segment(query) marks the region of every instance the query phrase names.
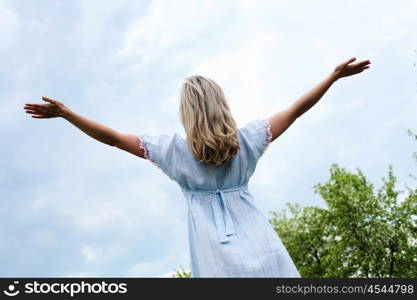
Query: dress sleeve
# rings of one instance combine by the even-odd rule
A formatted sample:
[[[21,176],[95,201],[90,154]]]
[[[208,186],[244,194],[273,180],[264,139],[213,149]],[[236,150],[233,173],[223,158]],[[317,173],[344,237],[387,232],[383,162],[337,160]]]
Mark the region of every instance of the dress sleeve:
[[[175,164],[175,159],[177,155],[177,150],[175,146],[176,142],[175,141],[178,136],[174,135],[173,136],[164,134],[158,135],[143,134],[139,134],[138,137],[140,142],[138,146],[144,150],[144,157],[148,160],[154,165],[160,169],[171,178],[173,179],[173,167]]]
[[[241,133],[243,137],[246,148],[253,154],[256,161],[263,155],[269,146],[272,140],[271,127],[267,119],[260,118],[246,124],[246,125],[241,128]]]

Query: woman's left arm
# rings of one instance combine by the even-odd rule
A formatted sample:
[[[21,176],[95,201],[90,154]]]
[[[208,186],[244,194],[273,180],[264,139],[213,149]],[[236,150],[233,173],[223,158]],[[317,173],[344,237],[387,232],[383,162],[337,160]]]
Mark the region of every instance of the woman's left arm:
[[[349,64],[357,59],[354,56],[346,61],[339,64],[335,68],[329,75],[311,90],[305,94],[297,100],[292,104],[292,108],[295,112],[296,119],[310,109],[313,105],[317,103],[334,82],[343,77],[345,77],[360,73],[365,69],[369,68],[370,61],[366,60],[359,62],[355,64]]]
[[[354,64],[350,64],[357,58],[353,57],[348,60],[337,65],[333,71],[328,76],[312,89],[294,102],[287,108],[280,111],[268,118],[268,121],[271,126],[271,142],[279,136],[293,124],[297,118],[298,118],[307,111],[315,104],[319,101],[332,84],[340,78],[349,76],[360,73],[369,67],[370,61],[366,60]]]

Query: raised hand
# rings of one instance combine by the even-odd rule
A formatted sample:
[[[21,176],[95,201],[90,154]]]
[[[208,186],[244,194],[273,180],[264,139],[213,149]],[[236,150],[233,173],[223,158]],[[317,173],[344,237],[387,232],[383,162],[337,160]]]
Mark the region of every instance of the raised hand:
[[[26,113],[32,114],[33,119],[34,118],[47,118],[64,117],[65,115],[69,110],[63,103],[57,100],[46,97],[42,97],[42,100],[49,103],[41,104],[34,104],[26,103],[24,107],[26,111]]]
[[[348,60],[341,63],[336,66],[333,72],[333,76],[337,79],[349,76],[360,73],[364,70],[368,68],[369,68],[370,60],[364,60],[354,64],[350,64],[356,60],[356,59],[357,58],[353,57]]]

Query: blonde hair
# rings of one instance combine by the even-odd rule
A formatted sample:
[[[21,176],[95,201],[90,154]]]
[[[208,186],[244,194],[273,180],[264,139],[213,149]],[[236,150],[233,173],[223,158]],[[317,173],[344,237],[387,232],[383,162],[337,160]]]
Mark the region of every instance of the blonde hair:
[[[231,113],[223,92],[219,85],[209,78],[199,75],[193,75],[185,79],[180,92],[180,118],[186,133],[188,147],[193,156],[201,162],[211,166],[218,166],[234,157],[240,148],[236,123]]]

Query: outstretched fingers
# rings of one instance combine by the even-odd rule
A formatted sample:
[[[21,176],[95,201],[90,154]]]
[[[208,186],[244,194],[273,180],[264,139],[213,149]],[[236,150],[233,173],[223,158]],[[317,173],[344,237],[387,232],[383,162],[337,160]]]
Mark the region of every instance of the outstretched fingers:
[[[359,62],[355,64],[347,65],[347,66],[353,74],[359,73],[369,68],[370,60],[365,60],[360,62]]]
[[[369,68],[370,61],[369,60],[366,60],[359,62],[355,64],[349,65],[352,67],[357,69],[361,69],[367,67],[365,68]]]
[[[356,57],[353,57],[349,59],[342,64],[347,65],[356,60]]]
[[[51,116],[45,115],[32,115],[33,118],[51,118]]]
[[[39,113],[37,110],[26,109],[26,113],[34,114]]]
[[[37,118],[43,117],[46,113],[47,112],[44,106],[43,105],[35,104],[26,104],[24,107],[26,113],[31,114],[33,118],[34,117],[39,117]]]
[[[365,60],[360,62],[359,62],[355,65],[361,67],[364,66],[365,66],[371,63],[370,62],[369,60]]]
[[[43,96],[42,99],[43,100],[50,103],[55,103],[56,100],[54,99]]]

